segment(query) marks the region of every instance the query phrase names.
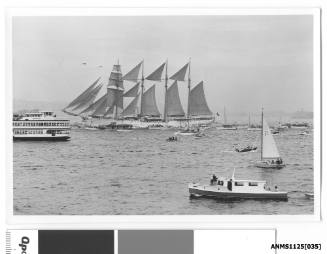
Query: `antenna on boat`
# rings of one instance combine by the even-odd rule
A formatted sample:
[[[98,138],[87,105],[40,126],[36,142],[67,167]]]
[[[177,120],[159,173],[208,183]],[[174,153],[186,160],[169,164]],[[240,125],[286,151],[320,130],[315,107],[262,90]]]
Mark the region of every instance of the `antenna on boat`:
[[[233,181],[234,180],[235,170],[236,170],[234,166],[234,168],[232,176]]]

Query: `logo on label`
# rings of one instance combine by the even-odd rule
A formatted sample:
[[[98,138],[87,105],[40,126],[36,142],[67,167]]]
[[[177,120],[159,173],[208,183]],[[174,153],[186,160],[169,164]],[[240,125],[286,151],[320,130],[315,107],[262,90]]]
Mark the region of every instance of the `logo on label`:
[[[29,240],[30,241],[28,237],[24,236],[23,238],[22,236],[21,243],[18,245],[20,246],[22,251],[21,253],[23,254],[27,254],[26,249],[27,251],[27,244],[29,244]]]

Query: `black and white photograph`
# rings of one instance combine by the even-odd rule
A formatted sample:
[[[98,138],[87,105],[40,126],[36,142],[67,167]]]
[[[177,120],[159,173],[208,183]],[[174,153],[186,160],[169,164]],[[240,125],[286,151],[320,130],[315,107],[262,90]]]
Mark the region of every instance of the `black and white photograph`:
[[[25,15],[11,17],[12,138],[13,215],[315,215],[320,167],[315,158],[320,149],[316,136],[320,127],[320,112],[315,111],[319,107],[320,85],[315,78],[320,61],[315,57],[316,47],[314,13],[293,14],[258,12],[247,15],[229,11],[229,14],[145,15]]]

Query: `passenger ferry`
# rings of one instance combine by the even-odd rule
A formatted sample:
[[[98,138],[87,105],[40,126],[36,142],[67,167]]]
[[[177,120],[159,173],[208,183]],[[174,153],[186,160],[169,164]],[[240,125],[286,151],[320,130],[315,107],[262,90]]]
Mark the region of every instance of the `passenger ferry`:
[[[70,139],[70,129],[71,129],[69,120],[57,119],[55,114],[51,111],[42,111],[38,112],[25,113],[21,116],[14,117],[13,122],[13,140],[33,140],[64,141]]]

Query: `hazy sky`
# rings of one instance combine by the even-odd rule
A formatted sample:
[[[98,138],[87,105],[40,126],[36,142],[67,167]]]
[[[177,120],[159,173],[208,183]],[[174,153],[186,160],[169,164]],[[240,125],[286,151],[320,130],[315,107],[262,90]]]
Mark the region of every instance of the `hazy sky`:
[[[268,110],[279,110],[292,111],[300,109],[312,110],[313,106],[313,17],[309,15],[292,16],[197,16],[155,17],[14,17],[13,22],[13,65],[14,99],[58,101],[67,101],[67,104],[92,83],[97,77],[102,76],[106,85],[113,64],[119,59],[124,74],[144,58],[146,76],[168,58],[168,71],[171,76],[191,58],[191,67],[192,87],[203,79],[209,107],[214,111],[221,111],[224,106],[231,111],[259,111],[262,105]],[[160,83],[157,87],[157,98],[161,112],[162,110],[164,85]],[[180,83],[179,87],[183,105],[186,106],[186,84]],[[130,88],[132,84],[126,82],[125,88]],[[153,84],[147,81],[146,88]]]

